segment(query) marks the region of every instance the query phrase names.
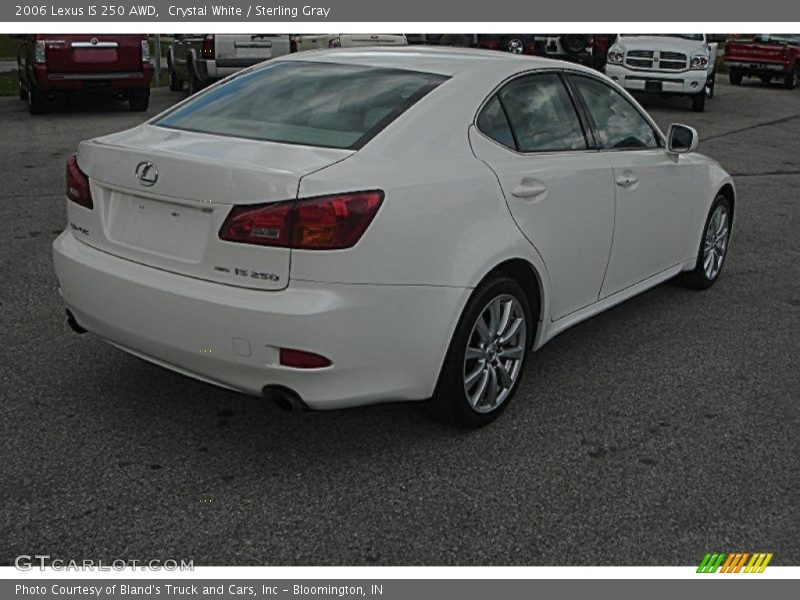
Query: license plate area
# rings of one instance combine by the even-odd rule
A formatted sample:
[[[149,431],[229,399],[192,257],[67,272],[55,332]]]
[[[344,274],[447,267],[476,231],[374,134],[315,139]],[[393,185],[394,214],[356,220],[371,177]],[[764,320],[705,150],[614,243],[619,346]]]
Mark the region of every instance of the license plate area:
[[[209,211],[181,204],[158,200],[112,191],[109,195],[106,210],[105,228],[107,237],[111,242],[132,249],[176,260],[188,262],[199,262],[203,257],[209,234],[210,220],[211,215]]]
[[[72,61],[79,64],[108,64],[117,62],[118,59],[117,50],[113,48],[72,48]]]
[[[656,92],[661,92],[663,88],[662,82],[655,80],[647,80],[645,83],[645,91]]]

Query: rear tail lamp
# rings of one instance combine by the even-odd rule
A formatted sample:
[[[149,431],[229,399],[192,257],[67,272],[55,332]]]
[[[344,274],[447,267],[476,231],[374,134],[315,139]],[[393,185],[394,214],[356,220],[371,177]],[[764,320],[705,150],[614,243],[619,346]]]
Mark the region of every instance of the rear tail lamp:
[[[34,53],[34,62],[38,64],[42,64],[46,63],[46,42],[43,40],[38,40],[35,42]]]
[[[219,236],[222,240],[241,243],[309,250],[330,250],[350,248],[358,242],[372,221],[382,202],[384,195],[380,190],[324,196],[256,206],[234,206],[220,229]]]
[[[202,49],[201,53],[203,58],[208,59],[213,59],[215,54],[215,36],[212,34],[207,34],[204,38],[202,44]]]
[[[141,53],[142,63],[146,63],[150,61],[150,51],[149,40],[145,39],[141,41]]]
[[[279,359],[280,365],[301,369],[323,368],[332,365],[330,360],[320,355],[309,352],[294,349],[280,348]]]
[[[68,199],[76,203],[89,209],[93,209],[93,204],[88,177],[79,168],[76,157],[74,155],[68,159],[66,167],[66,194]]]

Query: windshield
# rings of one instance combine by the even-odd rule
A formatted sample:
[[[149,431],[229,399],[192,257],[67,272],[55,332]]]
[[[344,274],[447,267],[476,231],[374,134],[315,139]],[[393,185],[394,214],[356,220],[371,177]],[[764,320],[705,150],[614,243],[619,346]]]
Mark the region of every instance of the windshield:
[[[421,98],[448,78],[439,75],[404,70],[315,62],[285,61],[235,77],[225,84],[200,95],[155,122],[157,126],[205,133],[311,146],[358,149]]]
[[[637,37],[641,36],[656,37],[664,37],[677,38],[689,40],[694,41],[704,41],[704,34],[622,34],[621,37]]]
[[[735,36],[735,41],[752,41],[762,43],[789,43],[800,44],[800,35],[794,34],[740,34]]]

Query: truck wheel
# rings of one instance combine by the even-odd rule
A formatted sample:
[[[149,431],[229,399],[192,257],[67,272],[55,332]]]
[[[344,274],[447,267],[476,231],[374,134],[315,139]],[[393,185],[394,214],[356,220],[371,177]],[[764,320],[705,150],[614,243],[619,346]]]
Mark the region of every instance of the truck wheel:
[[[18,73],[18,80],[19,94],[19,98],[24,101],[27,101],[28,97],[28,95],[23,86],[22,80],[19,70]]]
[[[784,82],[784,88],[792,90],[796,88],[798,84],[798,80],[800,77],[800,66],[796,66],[791,73],[786,75]]]
[[[768,85],[770,84],[772,80],[772,76],[768,75],[761,75],[759,78],[764,85]]]
[[[714,71],[710,76],[707,81],[706,85],[705,94],[707,99],[713,99],[715,91],[716,72]]]
[[[692,97],[692,101],[691,110],[694,112],[703,112],[705,109],[706,94],[705,90],[698,94],[694,94]]]
[[[30,87],[27,93],[26,98],[28,103],[29,113],[32,115],[39,115],[45,113],[47,108],[46,101],[46,97],[40,91],[33,87]]]
[[[179,92],[183,90],[184,84],[183,80],[178,76],[173,67],[171,63],[168,66],[168,73],[169,87],[170,91]]]
[[[729,71],[729,80],[731,85],[741,85],[743,79],[743,75],[740,71],[734,70]]]
[[[129,98],[129,110],[136,112],[143,112],[147,110],[149,105],[150,92],[149,87],[145,89],[139,89],[131,91]]]
[[[195,94],[201,90],[203,86],[202,81],[197,77],[193,63],[187,63],[188,77],[188,93],[190,96]]]
[[[588,48],[590,41],[589,36],[576,34],[568,34],[560,37],[560,43],[565,51],[570,54],[579,54]]]
[[[517,35],[513,35],[506,38],[502,41],[502,48],[508,52],[514,54],[524,54],[525,50],[525,45],[524,41],[522,37]]]

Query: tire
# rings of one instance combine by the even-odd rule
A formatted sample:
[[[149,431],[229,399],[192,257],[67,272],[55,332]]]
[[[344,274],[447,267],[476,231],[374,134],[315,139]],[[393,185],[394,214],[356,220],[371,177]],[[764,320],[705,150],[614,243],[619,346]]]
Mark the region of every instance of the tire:
[[[800,77],[800,64],[793,69],[791,73],[786,75],[784,81],[784,87],[787,89],[792,90],[796,88],[798,84],[798,80]]]
[[[148,109],[150,96],[150,91],[149,87],[144,89],[139,89],[131,91],[128,99],[130,112],[143,112]]]
[[[584,52],[587,48],[589,44],[589,37],[585,35],[572,34],[569,34],[561,36],[560,41],[562,48],[569,54],[578,54]]]
[[[726,259],[731,230],[732,214],[730,201],[724,196],[719,194],[711,206],[705,224],[699,246],[696,265],[693,270],[682,275],[679,281],[688,287],[696,289],[707,289],[716,282],[720,275]],[[714,264],[714,268],[710,269],[707,260],[710,254]],[[724,214],[724,218],[716,216],[720,210]]]
[[[525,44],[524,40],[521,36],[517,35],[513,35],[503,39],[502,44],[503,49],[508,52],[512,54],[525,54]]]
[[[710,76],[707,81],[706,88],[706,99],[713,99],[715,94],[716,72],[714,71]]]
[[[534,331],[534,323],[529,302],[521,286],[512,277],[498,276],[484,283],[474,291],[459,321],[442,368],[431,403],[435,416],[451,424],[469,428],[479,428],[492,422],[503,412],[515,394],[521,379]],[[508,353],[503,364],[503,353]]]
[[[187,63],[188,75],[188,92],[190,96],[195,94],[200,91],[203,87],[202,81],[197,77],[193,63],[189,62],[191,63]]]
[[[19,98],[24,101],[28,101],[28,95],[23,85],[21,76],[18,71],[18,80],[19,94]]]
[[[32,115],[39,115],[45,113],[47,108],[47,100],[44,94],[42,94],[39,90],[32,86],[31,86],[27,92],[26,97],[28,104],[29,113]]]
[[[704,91],[693,95],[692,98],[691,110],[694,112],[704,112],[705,109],[706,95],[705,89]]]
[[[168,70],[169,90],[175,92],[179,92],[183,90],[184,84],[183,80],[178,76],[173,67],[171,63],[168,66]]]
[[[770,85],[772,81],[772,76],[768,75],[761,75],[759,77],[763,85]]]
[[[731,85],[742,85],[743,75],[740,71],[734,70],[729,71],[729,81]]]

